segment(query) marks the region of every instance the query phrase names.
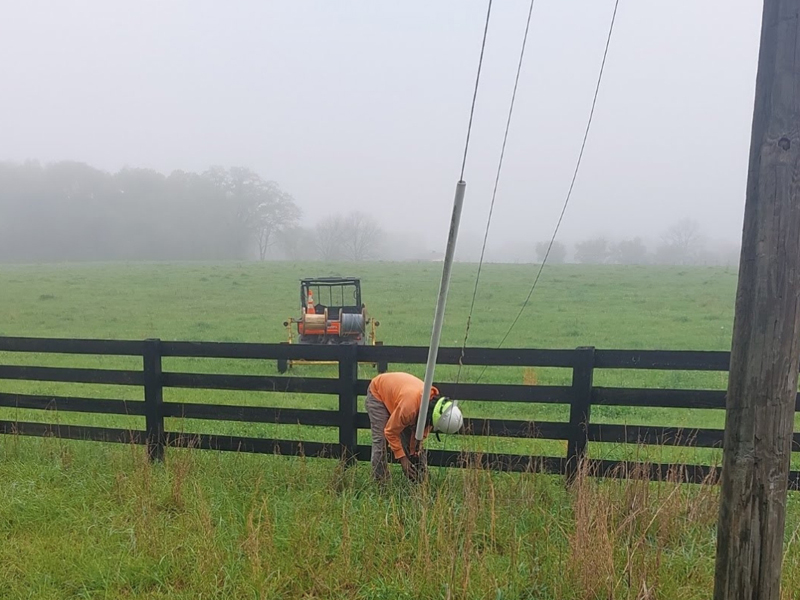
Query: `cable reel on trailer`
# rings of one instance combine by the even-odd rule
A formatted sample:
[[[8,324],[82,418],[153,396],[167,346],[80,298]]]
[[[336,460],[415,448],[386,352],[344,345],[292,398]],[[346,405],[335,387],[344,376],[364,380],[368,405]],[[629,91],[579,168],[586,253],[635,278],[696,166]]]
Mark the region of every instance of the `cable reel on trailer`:
[[[283,322],[287,332],[287,344],[322,345],[382,345],[376,338],[376,330],[380,323],[369,315],[362,300],[360,279],[353,277],[321,277],[302,279],[300,287],[301,316],[297,319],[292,317]],[[319,361],[280,359],[276,362],[279,373],[286,373],[294,364],[338,364],[334,361]],[[388,370],[388,365],[383,362],[372,364],[381,373]]]

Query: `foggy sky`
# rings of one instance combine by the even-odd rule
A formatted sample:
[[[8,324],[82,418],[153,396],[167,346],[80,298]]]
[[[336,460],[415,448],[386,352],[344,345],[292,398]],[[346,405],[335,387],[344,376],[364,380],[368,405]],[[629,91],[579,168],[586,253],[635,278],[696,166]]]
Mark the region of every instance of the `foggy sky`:
[[[212,165],[250,167],[295,195],[309,225],[334,211],[358,208],[374,214],[386,227],[436,246],[443,246],[460,164],[486,5],[485,0],[406,0],[402,2],[307,0],[216,2],[190,0],[128,2],[30,0],[4,3],[0,29],[0,160],[78,160],[112,172],[124,166],[201,171]],[[697,219],[711,238],[736,241],[740,238],[760,23],[761,0],[622,0],[584,164],[559,238],[653,236],[684,216]],[[586,122],[614,0],[537,0],[491,235],[492,244],[549,238],[567,189]],[[528,0],[495,1],[466,175],[468,187],[462,230],[465,236],[482,236],[528,7]]]

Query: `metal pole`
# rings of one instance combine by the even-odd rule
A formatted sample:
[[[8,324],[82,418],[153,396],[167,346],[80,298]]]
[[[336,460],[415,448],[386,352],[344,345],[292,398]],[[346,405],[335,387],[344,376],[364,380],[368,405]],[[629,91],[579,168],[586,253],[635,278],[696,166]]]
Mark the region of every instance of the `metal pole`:
[[[438,352],[443,322],[453,260],[466,187],[466,183],[462,179],[457,184],[444,262],[430,344],[420,409],[415,436],[418,441],[422,441],[423,437]]]

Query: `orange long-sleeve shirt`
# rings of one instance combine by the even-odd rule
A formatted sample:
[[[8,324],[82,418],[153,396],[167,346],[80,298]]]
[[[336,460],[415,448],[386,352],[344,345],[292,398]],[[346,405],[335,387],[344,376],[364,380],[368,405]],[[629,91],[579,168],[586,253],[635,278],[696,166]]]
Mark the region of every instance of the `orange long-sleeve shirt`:
[[[391,415],[384,429],[384,434],[395,457],[399,459],[405,455],[402,445],[400,435],[408,426],[415,426],[421,406],[421,401],[424,382],[411,374],[398,372],[380,374],[372,380],[369,387],[369,393],[385,405]],[[431,397],[440,393],[434,386],[431,391]],[[423,439],[429,434],[431,427],[426,427],[424,432]]]

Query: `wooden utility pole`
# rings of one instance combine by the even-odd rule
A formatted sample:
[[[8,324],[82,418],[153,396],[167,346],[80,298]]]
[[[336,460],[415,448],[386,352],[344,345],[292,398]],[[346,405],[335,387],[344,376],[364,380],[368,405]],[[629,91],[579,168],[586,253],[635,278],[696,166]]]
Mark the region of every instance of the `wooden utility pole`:
[[[800,0],[765,0],[759,57],[741,255],[728,388],[714,596],[715,600],[779,600],[787,488],[800,357],[800,195],[798,189],[800,174]]]

